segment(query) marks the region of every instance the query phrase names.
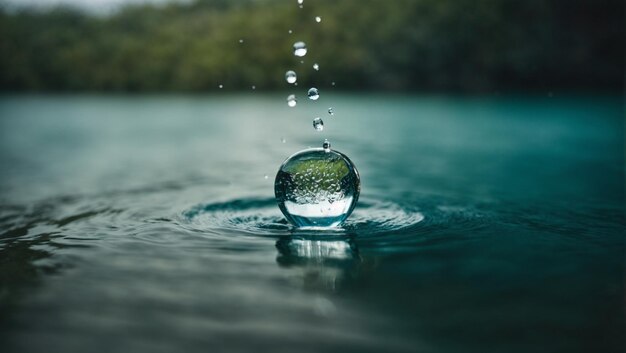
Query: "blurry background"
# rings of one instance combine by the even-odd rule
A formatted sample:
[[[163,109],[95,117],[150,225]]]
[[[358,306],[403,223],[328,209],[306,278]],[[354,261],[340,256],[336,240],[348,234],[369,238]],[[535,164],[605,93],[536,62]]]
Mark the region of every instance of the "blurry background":
[[[482,1],[460,0],[307,0],[303,9],[287,5],[287,1],[259,0],[0,0],[0,89],[7,91],[210,91],[223,84],[226,90],[249,89],[253,84],[259,89],[284,89],[284,73],[292,61],[291,46],[296,39],[309,43],[308,65],[315,61],[323,63],[323,69],[315,73],[316,82],[336,81],[340,89],[428,90],[474,92],[581,90],[622,90],[624,74],[624,3],[619,0],[486,0]],[[309,84],[312,74],[311,70],[299,74],[299,82]],[[321,16],[322,24],[314,23],[314,16]]]

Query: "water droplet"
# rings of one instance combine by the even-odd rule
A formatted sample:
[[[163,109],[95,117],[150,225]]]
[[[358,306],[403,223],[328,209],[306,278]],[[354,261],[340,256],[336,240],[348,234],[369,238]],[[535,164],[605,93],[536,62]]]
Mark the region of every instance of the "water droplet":
[[[287,142],[286,138],[282,137],[281,140],[282,143],[286,143]]]
[[[303,0],[297,0],[298,4],[302,5],[303,4]]]
[[[220,83],[218,87],[221,89],[223,88],[223,85],[221,84]]]
[[[287,33],[292,34],[292,30],[291,29],[287,31],[289,32]]]
[[[313,64],[313,69],[317,71],[319,71],[319,65],[316,63]]]
[[[310,88],[308,91],[308,95],[309,99],[314,100],[318,100],[319,98],[319,93],[317,88]]]
[[[266,180],[270,177],[267,175],[268,174],[264,175],[264,179],[266,179]]]
[[[300,41],[293,44],[294,51],[294,55],[300,57],[302,57],[306,55],[307,51],[306,45],[304,42]]]
[[[360,191],[360,178],[354,164],[344,155],[334,150],[325,151],[322,147],[301,151],[288,158],[282,165],[276,177],[275,185],[275,195],[280,209],[290,223],[300,227],[334,227],[339,225],[347,219],[356,205]]]
[[[330,84],[333,86],[335,86],[335,82],[334,81]]]
[[[297,76],[295,72],[291,70],[290,70],[286,72],[285,77],[286,81],[291,84],[295,83],[297,80]]]
[[[323,146],[324,151],[326,152],[330,152],[331,149],[331,145],[328,139],[325,139],[322,146]]]
[[[328,112],[330,115],[334,115],[334,109],[331,107],[328,108]]]
[[[320,16],[316,16],[315,19],[316,22],[320,23],[321,21],[321,17]]]
[[[254,86],[253,84],[251,87],[252,90],[255,90],[256,88],[255,84]]]
[[[289,107],[295,107],[297,104],[296,96],[292,94],[287,97],[287,103]]]
[[[243,39],[239,39],[239,43],[243,43],[245,41]]]
[[[318,131],[322,131],[324,127],[324,125],[323,120],[319,117],[318,117],[313,120],[313,127]]]

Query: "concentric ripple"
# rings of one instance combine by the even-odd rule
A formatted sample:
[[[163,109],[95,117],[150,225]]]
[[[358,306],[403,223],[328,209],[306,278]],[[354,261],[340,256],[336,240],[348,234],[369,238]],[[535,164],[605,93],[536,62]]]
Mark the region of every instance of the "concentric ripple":
[[[280,212],[274,199],[268,198],[264,199],[242,199],[223,202],[197,205],[182,213],[181,225],[192,231],[219,234],[230,233],[278,237],[289,235],[316,236],[341,236],[346,235],[364,237],[378,236],[412,227],[424,220],[424,216],[418,209],[399,205],[391,202],[365,199],[359,202],[352,216],[342,227],[325,230],[303,230],[295,228],[286,221]]]

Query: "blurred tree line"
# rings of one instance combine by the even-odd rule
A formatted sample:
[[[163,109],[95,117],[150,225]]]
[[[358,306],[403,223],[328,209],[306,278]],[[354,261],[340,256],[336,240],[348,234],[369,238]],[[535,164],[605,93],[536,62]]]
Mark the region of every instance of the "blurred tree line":
[[[622,90],[624,77],[624,2],[620,0],[371,0],[306,0],[301,10],[295,0],[198,0],[189,4],[173,4],[157,7],[147,5],[127,7],[111,15],[91,15],[71,9],[0,11],[0,89],[7,91],[37,90],[149,91],[193,91],[216,90],[221,83],[227,89],[285,89],[284,72],[294,68],[301,84],[327,85],[335,81],[340,89],[443,90],[479,92],[499,90],[542,90],[567,89]],[[309,50],[302,65],[292,52],[292,44],[298,40],[306,41]],[[318,73],[311,68],[314,61],[321,65]],[[321,24],[314,21],[315,15],[322,18]]]

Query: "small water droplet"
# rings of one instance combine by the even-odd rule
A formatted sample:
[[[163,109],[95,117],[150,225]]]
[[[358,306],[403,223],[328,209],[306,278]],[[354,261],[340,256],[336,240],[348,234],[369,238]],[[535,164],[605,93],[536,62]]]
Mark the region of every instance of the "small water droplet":
[[[300,41],[294,43],[293,47],[295,56],[302,57],[306,55],[307,51],[306,45],[304,42]]]
[[[304,0],[297,0],[298,4],[302,5]]]
[[[326,151],[324,152],[329,152],[331,148],[331,145],[328,139],[325,139],[323,145],[322,145],[324,150]]]
[[[334,109],[331,107],[328,108],[328,112],[330,115],[334,115]]]
[[[313,87],[308,90],[308,95],[309,99],[314,100],[318,100],[319,98],[319,94],[318,89]]]
[[[316,22],[320,23],[321,21],[321,17],[320,16],[316,16],[315,19]]]
[[[292,34],[292,30],[291,29],[287,31],[289,32],[287,33]]]
[[[297,80],[297,76],[295,72],[291,70],[290,70],[286,72],[285,77],[286,81],[291,84],[295,83]]]
[[[335,86],[335,82],[334,81],[330,84],[333,86]]]
[[[223,88],[223,85],[221,84],[220,83],[218,87],[221,89]]]
[[[319,71],[319,65],[316,63],[313,64],[313,69],[317,71]]]
[[[239,43],[243,43],[245,41],[243,39],[239,39]]]
[[[281,143],[286,143],[287,142],[286,138],[282,137],[281,139]]]
[[[313,127],[318,131],[322,131],[324,127],[323,124],[323,120],[319,117],[318,117],[313,120]]]
[[[252,90],[255,90],[256,88],[255,84],[254,86],[253,84],[251,87]]]
[[[287,97],[287,103],[289,107],[295,107],[297,104],[296,96],[292,94]]]
[[[266,179],[266,180],[270,177],[267,175],[268,174],[264,175],[264,179]]]
[[[298,83],[296,82],[295,81],[294,86],[298,86]]]

